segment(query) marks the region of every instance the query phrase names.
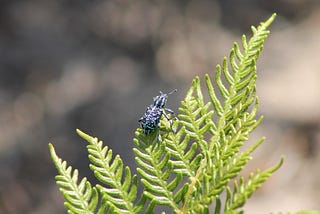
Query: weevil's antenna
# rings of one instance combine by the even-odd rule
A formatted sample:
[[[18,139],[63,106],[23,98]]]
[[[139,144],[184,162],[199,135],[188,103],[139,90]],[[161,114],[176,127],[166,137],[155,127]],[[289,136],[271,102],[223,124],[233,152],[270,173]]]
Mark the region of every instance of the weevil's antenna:
[[[177,89],[175,89],[170,92],[167,94],[169,95],[177,91]]]

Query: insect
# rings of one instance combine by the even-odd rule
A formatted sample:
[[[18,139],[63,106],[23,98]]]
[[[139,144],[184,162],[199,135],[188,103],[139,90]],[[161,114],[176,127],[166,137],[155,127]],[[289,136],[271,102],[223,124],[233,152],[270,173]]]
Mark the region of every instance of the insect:
[[[174,113],[171,109],[165,108],[166,103],[169,95],[178,90],[176,89],[175,89],[173,90],[167,94],[164,93],[160,91],[160,95],[157,96],[153,98],[153,104],[147,107],[146,111],[143,116],[139,119],[139,122],[144,133],[147,135],[151,134],[158,126],[159,128],[160,119],[163,114],[170,123],[171,125],[171,120],[166,113],[167,112],[171,113],[172,114]]]

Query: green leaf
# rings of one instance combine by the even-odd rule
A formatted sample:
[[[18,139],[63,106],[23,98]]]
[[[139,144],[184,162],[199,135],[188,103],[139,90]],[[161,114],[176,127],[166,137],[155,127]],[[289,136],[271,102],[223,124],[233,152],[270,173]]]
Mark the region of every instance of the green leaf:
[[[108,204],[112,206],[113,212],[120,213],[135,213],[136,211],[134,204],[136,198],[137,186],[137,180],[136,175],[132,176],[131,171],[129,167],[124,167],[122,160],[119,155],[113,156],[113,151],[106,146],[103,146],[103,142],[98,140],[97,138],[92,137],[77,129],[77,133],[90,144],[87,147],[89,154],[89,159],[91,163],[90,168],[99,181],[106,185],[106,187],[100,186],[102,185],[97,185],[97,188],[103,197],[108,200]]]
[[[266,170],[262,172],[261,173],[258,169],[256,173],[251,173],[249,177],[247,182],[246,183],[243,177],[241,177],[239,183],[235,180],[234,188],[234,192],[227,204],[227,207],[226,212],[233,211],[243,206],[247,199],[268,179],[276,170],[280,168],[283,163],[284,159],[283,156],[280,161],[277,165]]]
[[[68,168],[66,161],[64,161],[60,158],[57,155],[52,144],[49,144],[49,148],[52,159],[58,171],[58,175],[55,177],[56,179],[57,186],[59,186],[60,190],[63,195],[65,199],[65,203],[64,204],[68,211],[68,213],[84,213],[88,214],[92,213],[96,210],[99,199],[98,197],[98,193],[95,187],[92,187],[89,181],[85,177],[78,183],[78,170],[74,170],[69,166]]]
[[[154,205],[163,205],[171,207],[175,212],[178,212],[178,205],[175,200],[173,192],[178,187],[183,177],[179,174],[173,177],[173,179],[170,179],[170,175],[172,177],[172,168],[173,164],[169,162],[170,158],[170,154],[165,150],[165,144],[161,144],[160,142],[156,142],[153,144],[148,145],[149,139],[144,137],[144,134],[141,130],[136,132],[136,137],[133,142],[138,146],[133,150],[137,157],[135,159],[138,166],[137,170],[141,177],[142,177],[141,181],[145,188],[144,195],[151,201],[152,205],[148,207],[149,212],[152,212]]]

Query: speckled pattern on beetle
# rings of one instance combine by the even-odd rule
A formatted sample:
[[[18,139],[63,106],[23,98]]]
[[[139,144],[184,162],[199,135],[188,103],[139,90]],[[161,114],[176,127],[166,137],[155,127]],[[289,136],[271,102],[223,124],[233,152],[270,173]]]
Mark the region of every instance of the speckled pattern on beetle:
[[[178,90],[176,89],[173,90],[167,94],[164,93],[160,91],[160,95],[157,96],[153,98],[154,103],[147,107],[147,109],[143,116],[139,119],[139,121],[140,125],[143,130],[143,132],[147,135],[151,134],[159,125],[162,114],[163,115],[170,121],[171,119],[167,116],[166,111],[172,114],[174,113],[171,109],[165,108],[166,103],[169,95]]]

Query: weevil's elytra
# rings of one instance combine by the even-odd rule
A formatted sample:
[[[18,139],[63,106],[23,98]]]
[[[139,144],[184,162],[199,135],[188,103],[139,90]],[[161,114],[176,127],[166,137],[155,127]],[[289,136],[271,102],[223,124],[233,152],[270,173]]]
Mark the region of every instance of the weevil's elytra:
[[[143,116],[139,119],[139,122],[145,134],[148,135],[152,133],[159,125],[159,124],[162,114],[164,114],[168,120],[170,120],[164,111],[168,111],[169,113],[173,113],[173,111],[169,109],[165,108],[166,103],[169,95],[178,90],[176,89],[173,90],[167,94],[164,93],[160,91],[160,95],[157,96],[153,98],[153,104],[147,107],[147,109]]]

